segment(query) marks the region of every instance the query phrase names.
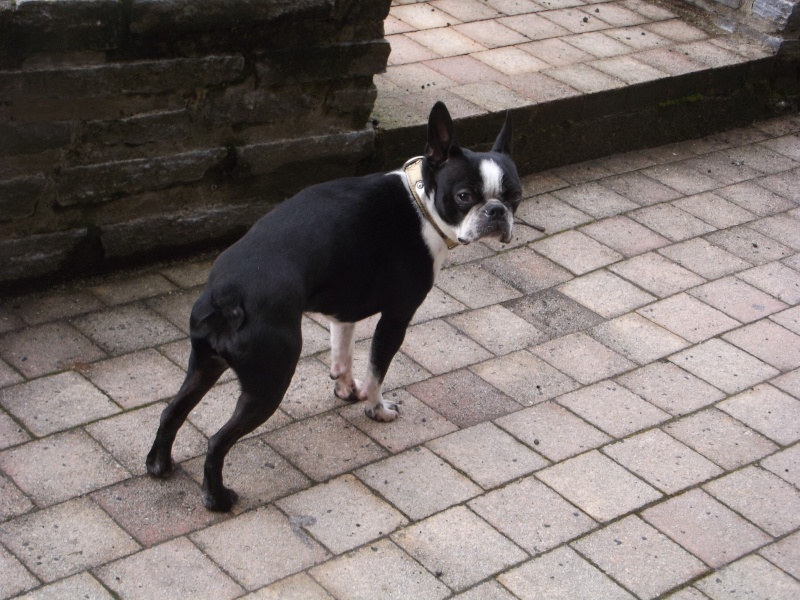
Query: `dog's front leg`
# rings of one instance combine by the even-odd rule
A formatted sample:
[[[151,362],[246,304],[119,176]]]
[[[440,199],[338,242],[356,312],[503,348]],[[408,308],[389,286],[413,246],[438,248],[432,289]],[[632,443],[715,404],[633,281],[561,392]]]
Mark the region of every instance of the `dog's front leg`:
[[[366,415],[373,420],[387,422],[393,421],[398,415],[398,405],[384,400],[382,394],[383,383],[387,372],[392,360],[400,348],[404,339],[406,330],[410,322],[410,318],[392,318],[384,314],[379,321],[372,341],[368,371],[364,384],[363,394],[370,405],[365,410]]]
[[[334,394],[340,399],[350,402],[362,400],[361,394],[363,386],[361,381],[354,379],[352,369],[354,349],[354,337],[355,323],[343,323],[331,320],[330,326],[331,336],[331,369],[330,376],[335,382]]]

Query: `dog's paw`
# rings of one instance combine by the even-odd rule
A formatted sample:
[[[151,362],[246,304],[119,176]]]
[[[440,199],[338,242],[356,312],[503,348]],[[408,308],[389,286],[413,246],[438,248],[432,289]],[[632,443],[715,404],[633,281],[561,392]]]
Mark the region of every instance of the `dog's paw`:
[[[168,478],[173,472],[175,467],[175,463],[170,456],[166,457],[166,458],[148,455],[146,462],[146,467],[148,474],[154,477],[162,479]]]
[[[209,510],[215,512],[230,512],[233,506],[238,499],[238,494],[233,490],[226,487],[222,487],[221,491],[213,496],[210,492],[204,492],[203,497],[203,505]]]
[[[334,387],[334,393],[336,397],[344,401],[354,403],[362,400],[362,382],[353,378],[350,382],[337,380]]]
[[[376,406],[365,409],[365,413],[369,418],[379,422],[390,422],[397,418],[399,411],[399,406],[395,403],[381,403]]]

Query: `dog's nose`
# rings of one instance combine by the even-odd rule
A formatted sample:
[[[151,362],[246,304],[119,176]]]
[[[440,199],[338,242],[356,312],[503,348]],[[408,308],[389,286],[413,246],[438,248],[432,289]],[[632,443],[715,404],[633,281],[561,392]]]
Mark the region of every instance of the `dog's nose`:
[[[486,205],[483,212],[486,216],[491,219],[496,219],[504,217],[506,212],[506,207],[502,204],[498,202],[491,202]]]

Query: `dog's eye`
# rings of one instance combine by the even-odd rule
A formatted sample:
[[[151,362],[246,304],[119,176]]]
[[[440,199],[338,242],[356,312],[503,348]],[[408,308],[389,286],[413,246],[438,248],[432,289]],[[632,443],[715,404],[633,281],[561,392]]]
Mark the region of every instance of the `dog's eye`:
[[[457,198],[460,202],[465,204],[470,203],[472,198],[471,194],[467,191],[464,191],[457,194]]]

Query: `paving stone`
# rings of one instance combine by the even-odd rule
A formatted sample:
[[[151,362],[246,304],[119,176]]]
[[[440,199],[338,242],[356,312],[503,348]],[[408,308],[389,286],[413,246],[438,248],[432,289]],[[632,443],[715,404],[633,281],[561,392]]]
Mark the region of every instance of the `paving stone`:
[[[448,461],[485,489],[490,489],[548,465],[547,461],[491,423],[483,423],[428,442],[427,447]]]
[[[786,171],[798,166],[797,162],[779,153],[774,151],[763,145],[748,145],[740,147],[732,148],[723,152],[722,156],[730,160],[731,164],[737,165],[741,163],[761,173],[770,174]]]
[[[133,474],[140,475],[146,472],[145,459],[155,437],[161,413],[166,405],[161,402],[138,410],[128,411],[116,416],[98,421],[86,426],[86,431],[113,455],[115,459]],[[204,454],[207,448],[207,440],[195,427],[187,423],[179,430],[173,448],[173,457],[176,462]]]
[[[212,589],[216,598],[236,598],[243,592],[242,588],[212,562],[186,538],[180,538],[147,550],[98,569],[97,574],[104,583],[122,597],[134,599],[143,599],[156,597],[162,595],[185,597],[205,594]]]
[[[357,403],[340,410],[338,413],[385,448],[395,453],[447,434],[458,429],[456,425],[404,390],[397,390],[384,395],[387,399],[398,404],[400,408],[401,418],[397,419],[388,427],[383,423],[376,422],[364,416],[364,404]],[[461,398],[449,398],[457,411]]]
[[[549,194],[542,194],[530,199],[523,201],[515,216],[524,222],[542,227],[550,234],[556,233],[591,221],[591,217]]]
[[[304,357],[312,355],[322,351],[330,349],[330,334],[328,330],[308,318],[304,316],[301,322],[302,336],[302,347],[301,356]]]
[[[543,484],[532,477],[528,477],[493,492],[481,496],[469,502],[470,507],[495,527],[532,555],[540,554],[579,536],[597,527],[595,521]]]
[[[784,155],[796,160],[800,160],[800,138],[796,135],[785,135],[780,137],[764,140],[761,145],[772,149]]]
[[[749,181],[725,187],[715,191],[715,193],[749,211],[759,216],[766,216],[788,210],[794,207],[794,203],[766,188],[758,184],[767,180],[757,181]]]
[[[779,541],[771,545],[761,549],[759,553],[775,565],[797,578],[800,573],[800,531]]]
[[[798,192],[798,184],[800,181],[800,169],[793,170],[778,174],[765,177],[758,181],[759,185],[764,187],[795,203],[800,202],[800,192]]]
[[[602,522],[609,521],[663,497],[659,492],[595,450],[589,452],[537,472],[536,477],[541,480],[595,519]]]
[[[612,318],[623,314],[650,302],[656,299],[654,296],[642,291],[619,277],[604,270],[600,270],[580,277],[559,286],[558,291],[577,301],[596,313],[607,318]]]
[[[502,16],[501,12],[476,0],[439,0],[435,2],[435,7],[454,16],[463,22],[480,21],[491,19]]]
[[[578,387],[574,381],[542,360],[527,351],[523,350],[473,366],[472,370],[479,376],[524,406],[529,406],[552,398],[572,390]]]
[[[712,233],[706,237],[712,243],[723,248],[728,251],[755,265],[763,264],[793,255],[792,249],[754,230],[748,224]]]
[[[677,207],[697,217],[719,229],[730,227],[754,220],[756,216],[752,213],[728,201],[713,193],[703,193],[678,200],[672,203]]]
[[[590,182],[564,189],[553,191],[552,194],[577,209],[598,219],[608,217],[637,208],[639,206],[623,196],[595,182]]]
[[[603,448],[603,452],[666,494],[673,494],[688,487],[722,474],[722,470],[699,454],[658,429],[654,429],[626,439]]]
[[[81,376],[73,372],[65,372],[9,387],[0,389],[0,404],[23,423],[34,435],[43,436],[70,428],[77,425],[120,412],[117,406]]]
[[[404,351],[413,359],[433,374],[438,375],[476,363],[486,360],[493,355],[451,326],[441,320],[411,327],[407,332],[404,344]]]
[[[371,600],[378,598],[389,600],[404,600],[408,598],[423,600],[439,600],[450,596],[450,590],[416,561],[389,540],[382,540],[354,552],[337,558],[311,570],[311,575],[327,589],[335,598],[346,598],[354,600]]]
[[[690,342],[698,343],[742,325],[738,321],[685,293],[680,293],[638,310],[639,314]]]
[[[440,57],[447,57],[473,53],[477,53],[482,50],[486,50],[486,47],[453,28],[436,28],[409,32],[404,35],[409,38],[428,49]]]
[[[0,530],[0,541],[38,577],[47,583],[111,561],[139,550],[138,544],[112,521],[102,510],[88,499],[79,498],[6,522]],[[54,529],[58,531],[58,535],[53,534]]]
[[[711,567],[718,568],[769,542],[770,538],[760,530],[734,513],[700,489],[694,489],[659,504],[646,510],[641,514],[643,518]]]
[[[465,507],[458,506],[447,510],[397,532],[391,536],[392,540],[455,591],[461,591],[483,579],[526,559],[527,554]]]
[[[642,208],[631,213],[630,217],[653,230],[659,234],[673,241],[681,241],[714,231],[714,227],[671,204],[663,203],[654,206]]]
[[[160,273],[172,282],[182,288],[189,288],[201,285],[207,281],[210,270],[215,259],[210,259],[200,260],[161,269]]]
[[[345,402],[338,399],[333,392],[333,383],[329,378],[330,368],[315,358],[302,358],[298,363],[292,380],[281,402],[281,409],[295,419],[301,419],[319,414],[335,408],[346,406]],[[363,378],[363,371],[354,370],[359,379]],[[238,385],[237,388],[230,388],[238,398]],[[232,402],[229,409],[231,413],[234,405]]]
[[[298,573],[275,583],[265,587],[244,597],[247,600],[335,600],[331,595],[308,575],[305,573]]]
[[[606,31],[609,36],[628,45],[636,50],[640,50],[658,47],[671,46],[672,42],[668,39],[647,31],[639,26],[632,26]]]
[[[63,598],[90,598],[94,600],[113,600],[111,593],[91,575],[87,572],[83,572],[37,589],[19,598],[26,600],[59,600]]]
[[[282,428],[266,435],[266,441],[313,480],[322,481],[384,456],[385,452],[366,436],[341,417],[334,414],[324,414]]]
[[[668,77],[665,73],[645,63],[639,61],[629,55],[621,56],[603,59],[591,63],[592,67],[630,85],[643,83]]]
[[[687,162],[683,161],[665,165],[657,165],[643,170],[642,173],[685,195],[697,194],[718,188],[719,182],[690,168]],[[642,57],[648,53],[642,53]]]
[[[499,305],[494,305],[485,308],[463,313],[449,318],[448,322],[466,334],[482,346],[496,355],[502,355],[516,350],[520,350],[544,339],[546,335],[535,327],[509,310]]]
[[[541,454],[555,462],[600,446],[613,439],[584,421],[553,401],[549,401],[498,419],[494,422]]]
[[[451,88],[452,92],[484,110],[490,112],[499,112],[527,106],[529,101],[526,97],[507,87],[493,82],[482,82],[469,84]]]
[[[176,291],[150,299],[146,304],[152,309],[186,334],[190,333],[189,321],[192,308],[194,304],[202,292],[202,288],[189,289]]]
[[[573,600],[593,600],[599,598],[611,600],[628,600],[634,597],[568,547],[562,547],[534,559],[498,577],[499,581],[522,600],[535,600],[542,597],[553,598],[569,598]]]
[[[608,267],[612,272],[625,278],[661,298],[666,297],[706,282],[703,278],[656,253],[650,252]]]
[[[668,362],[656,361],[634,371],[617,377],[616,381],[649,402],[673,415],[678,416],[693,412],[724,398],[725,394],[707,383]]]
[[[800,366],[800,337],[768,319],[764,319],[724,335],[723,339],[741,348],[782,371],[787,371]]]
[[[149,273],[138,276],[121,278],[90,287],[92,293],[108,305],[114,305],[126,303],[163,294],[174,290],[175,286],[158,273]]]
[[[0,473],[0,522],[25,513],[34,508],[33,504],[12,481]]]
[[[51,323],[14,331],[4,335],[0,347],[0,356],[28,378],[37,377],[92,362],[105,357],[105,353],[80,333],[65,323]]]
[[[602,321],[601,317],[584,306],[553,289],[548,289],[508,303],[507,305],[510,310],[552,337],[559,337],[567,334],[586,329]]]
[[[545,71],[545,75],[562,82],[582,92],[589,94],[599,93],[624,87],[626,83],[620,79],[605,73],[600,70],[585,64],[577,64],[568,66],[550,69]]]
[[[761,384],[728,399],[718,405],[722,410],[773,440],[784,445],[792,443],[800,439],[800,401],[784,393],[768,384]]]
[[[583,333],[574,333],[539,345],[531,349],[532,352],[575,380],[583,384],[590,384],[634,368],[635,364],[591,338]]]
[[[794,487],[773,474],[752,465],[702,486],[704,490],[740,514],[772,535],[778,537],[794,530],[800,525],[800,492]]]
[[[152,346],[169,342],[184,337],[183,333],[166,320],[139,304],[132,304],[75,318],[71,322],[76,328],[112,355],[119,355]]]
[[[230,418],[233,413],[240,394],[239,384],[235,381],[230,381],[226,383],[215,385],[196,407],[189,414],[188,421],[193,425],[204,435],[209,438],[215,434]],[[276,429],[292,422],[291,418],[279,408],[267,421],[245,437],[253,437],[272,430]],[[343,406],[343,401],[336,405]]]
[[[558,398],[558,402],[612,436],[619,438],[669,419],[668,414],[645,401],[625,388],[610,381],[604,381],[580,389]]]
[[[590,31],[602,29],[608,29],[610,24],[600,19],[593,13],[589,16],[579,10],[560,9],[560,10],[543,11],[542,16],[561,25],[565,28],[575,33],[583,31]]]
[[[37,586],[39,582],[15,557],[7,552],[4,548],[0,547],[0,569],[2,567],[3,577],[0,581],[0,593],[5,597],[9,597]]]
[[[65,291],[52,292],[39,295],[30,295],[25,297],[25,301],[14,308],[16,314],[22,317],[27,324],[35,325],[66,318],[103,308],[103,304],[93,295],[85,291],[63,290]]]
[[[698,576],[708,569],[705,565],[662,534],[636,516],[629,516],[573,543],[573,547],[640,598],[653,598]]]
[[[468,427],[520,409],[521,405],[510,398],[469,370],[460,369],[410,386],[408,391],[458,427]]]
[[[778,323],[793,332],[800,334],[800,306],[796,306],[794,307],[773,315],[769,318],[773,321]]]
[[[509,76],[513,76],[540,71],[549,68],[550,65],[527,52],[515,47],[502,47],[475,53],[471,55],[488,65],[496,70]],[[503,37],[508,38],[515,35],[519,35],[509,28],[503,28],[508,32]]]
[[[779,374],[777,370],[722,340],[714,338],[670,357],[671,361],[680,367],[701,378],[727,393],[735,393],[750,387]]]
[[[454,600],[515,600],[515,597],[504,587],[494,580],[490,581],[475,587],[466,592],[453,596]]]
[[[599,58],[610,57],[622,55],[632,52],[632,48],[612,38],[600,31],[581,33],[561,38],[567,43],[587,53]]]
[[[762,460],[760,464],[764,468],[799,488],[800,488],[800,445],[796,444],[795,445]]]
[[[235,490],[239,496],[239,501],[234,507],[234,511],[239,512],[262,506],[274,500],[308,487],[311,483],[308,479],[268,445],[263,436],[238,441],[226,458],[224,473],[225,484]],[[205,456],[200,456],[182,464],[188,474],[199,484],[203,482]]]
[[[695,585],[713,600],[748,598],[761,595],[768,590],[770,600],[790,600],[797,597],[800,592],[800,583],[758,556],[748,556],[699,581]]]
[[[666,187],[637,172],[641,169],[654,165],[655,161],[645,156],[642,151],[634,150],[604,157],[600,161],[613,172],[626,176],[614,177],[609,177],[601,183],[642,205],[663,201],[659,196],[661,193],[670,195],[670,199],[680,197],[679,193]]]
[[[400,513],[378,498],[353,476],[348,474],[282,499],[276,503],[289,517],[290,523],[294,523],[309,533],[333,553],[340,554],[386,535],[409,523]]]
[[[752,265],[733,254],[713,245],[705,240],[696,238],[687,241],[660,249],[659,253],[673,260],[682,266],[691,270],[708,279],[715,279],[750,268]]]
[[[185,377],[185,373],[166,358],[153,349],[147,349],[119,357],[97,362],[85,368],[83,372],[85,376],[123,408],[128,409],[175,396]]]
[[[31,439],[30,435],[16,422],[8,415],[4,412],[0,411],[0,450],[23,443]]]
[[[161,480],[146,476],[126,480],[92,494],[92,499],[104,509],[112,518],[143,546],[149,547],[220,521],[224,516],[206,510],[202,504],[202,495],[200,486],[181,470],[177,470],[168,480]]]
[[[577,275],[581,275],[618,261],[624,258],[620,254],[596,241],[583,233],[575,231],[568,231],[532,244],[533,249],[546,257]]]
[[[608,169],[600,159],[589,160],[556,168],[551,172],[576,187],[588,182],[595,182],[611,176],[614,173]],[[569,188],[569,186],[556,188],[571,197],[579,197],[582,189]],[[587,187],[587,189],[596,190],[595,184]],[[608,199],[613,199],[614,195],[610,195]]]
[[[710,408],[663,426],[666,432],[689,446],[725,469],[730,470],[757,460],[777,450],[777,446],[767,439],[728,415],[714,408]]]
[[[567,281],[573,276],[566,270],[539,255],[529,248],[519,248],[481,261],[481,266],[491,272],[502,280],[527,294],[531,294]],[[472,282],[473,287],[476,282]]]
[[[412,320],[412,324],[416,324],[428,321],[433,319],[447,316],[467,310],[466,306],[454,299],[435,286],[429,293],[422,305],[417,310]]]
[[[439,10],[434,7],[430,7],[425,5],[412,5],[396,6],[392,8],[392,14],[397,18],[409,24],[417,30],[435,28],[448,26],[457,22],[453,16]]]
[[[15,370],[2,360],[0,360],[0,388],[19,383],[24,381],[24,378]]]
[[[521,293],[505,283],[499,278],[473,264],[470,264],[443,270],[437,279],[437,286],[470,308],[478,308],[520,297]]]
[[[559,37],[568,33],[568,30],[551,21],[536,14],[523,14],[499,19],[499,22],[505,26],[519,32],[527,38],[531,40],[535,40]]]
[[[625,216],[616,216],[592,223],[582,228],[581,231],[627,257],[634,256],[669,244],[668,240]]]
[[[570,45],[558,38],[549,38],[520,45],[519,48],[552,66],[565,66],[580,63],[587,62],[593,59],[593,56],[575,47]]]
[[[76,430],[59,434],[7,450],[0,454],[0,465],[6,474],[41,507],[46,507],[126,478],[129,473],[83,431]]]
[[[320,563],[330,556],[327,552],[297,526],[293,526],[290,520],[273,507],[264,507],[240,515],[235,519],[228,520],[193,534],[189,537],[207,555],[247,590],[253,590]],[[263,560],[268,555],[269,560]]]
[[[591,335],[607,346],[639,364],[645,364],[682,349],[688,345],[686,341],[672,333],[637,314],[627,314],[596,326],[590,331]]]
[[[746,282],[789,305],[797,305],[800,301],[800,272],[778,262],[771,262],[737,274],[738,278]]]
[[[418,520],[478,495],[482,490],[427,449],[418,447],[360,469],[355,473],[359,478],[411,518]]]

